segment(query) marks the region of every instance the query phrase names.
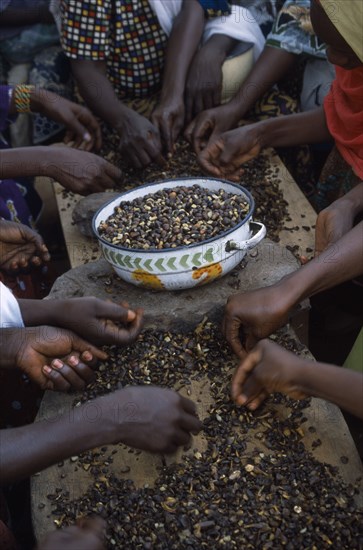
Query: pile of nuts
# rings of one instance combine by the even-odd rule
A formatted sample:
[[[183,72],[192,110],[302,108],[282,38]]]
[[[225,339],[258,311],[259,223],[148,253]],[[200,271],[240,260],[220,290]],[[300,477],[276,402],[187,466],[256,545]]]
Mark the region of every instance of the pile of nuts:
[[[356,489],[342,482],[334,468],[315,459],[302,441],[305,432],[315,432],[314,426],[309,425],[304,412],[310,401],[296,401],[277,395],[269,399],[264,406],[254,413],[235,406],[229,398],[231,374],[235,366],[235,360],[215,325],[205,321],[193,332],[187,334],[147,331],[135,345],[125,348],[109,348],[109,360],[98,370],[97,379],[86,391],[81,402],[129,384],[153,384],[179,389],[190,386],[193,381],[208,379],[214,401],[203,423],[203,434],[208,443],[204,451],[192,450],[183,456],[182,462],[161,466],[155,485],[136,488],[132,481],[116,476],[112,469],[112,463],[119,447],[97,449],[77,457],[77,467],[88,471],[94,480],[82,498],[73,501],[60,487],[47,497],[53,502],[56,526],[66,525],[85,515],[96,514],[105,518],[108,524],[107,548],[186,550],[209,548],[284,549],[360,548],[362,544],[361,514],[354,500]],[[286,348],[301,353],[294,340],[282,334],[274,338]],[[284,415],[276,413],[281,409],[288,412]]]
[[[249,204],[244,195],[228,193],[222,189],[213,191],[198,185],[189,186],[180,186],[160,190],[130,201],[122,201],[119,206],[115,206],[114,213],[105,221],[101,222],[98,228],[99,235],[112,244],[133,249],[164,249],[196,244],[215,237],[231,229],[244,220],[249,210]]]

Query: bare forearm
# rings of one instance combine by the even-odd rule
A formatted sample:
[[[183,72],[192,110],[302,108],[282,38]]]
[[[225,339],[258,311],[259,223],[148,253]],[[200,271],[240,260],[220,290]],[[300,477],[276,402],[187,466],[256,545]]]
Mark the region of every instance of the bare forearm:
[[[3,27],[15,26],[18,27],[24,25],[31,25],[39,23],[54,23],[54,19],[48,9],[46,2],[42,6],[38,5],[39,6],[29,7],[23,10],[15,9],[10,7],[0,13],[0,28]]]
[[[173,27],[168,43],[163,79],[162,94],[163,98],[173,95],[183,96],[187,74],[191,61],[196,51],[202,36],[205,21],[204,12],[200,4],[195,0],[190,0],[184,3],[181,11],[176,18]]]
[[[342,197],[338,199],[340,204],[346,209],[352,213],[353,218],[362,212],[363,208],[363,182],[360,182],[351,190]]]
[[[51,168],[53,156],[52,148],[40,146],[28,147],[11,149],[7,149],[0,151],[0,179],[9,179],[19,177],[31,177],[41,175],[47,175],[52,176],[52,172]]]
[[[284,50],[266,46],[258,59],[254,65],[252,70],[243,84],[231,101],[229,105],[234,114],[237,123],[255,104],[262,96],[267,91],[281,79],[293,65],[296,59],[296,56]]]
[[[228,55],[237,43],[238,41],[226,35],[220,34],[213,34],[209,39],[203,46],[202,49],[207,49],[210,53],[211,57],[217,62],[222,64]]]
[[[307,112],[273,118],[258,123],[258,128],[259,140],[262,147],[288,147],[305,144],[325,142],[332,139],[326,124],[325,114],[323,108],[319,108]]]
[[[95,418],[95,410],[102,418],[102,411],[96,411],[95,402],[70,410],[62,416],[55,419],[51,419],[18,428],[0,431],[0,483],[4,485],[29,476],[59,461],[108,442],[107,430],[101,420],[92,421],[88,418]]]
[[[97,115],[113,127],[117,129],[123,118],[130,114],[130,110],[119,100],[110,81],[107,76],[107,70],[105,62],[99,62],[76,60],[71,61],[72,70],[78,85],[81,94],[91,111]]]
[[[25,326],[53,325],[56,318],[56,312],[60,306],[58,301],[57,304],[52,301],[46,300],[19,299],[18,302],[21,312],[23,320]],[[62,304],[67,301],[62,300]]]
[[[331,402],[363,420],[363,375],[357,372],[327,364],[307,361],[299,367],[296,381],[302,392],[308,395],[321,398]]]
[[[335,243],[298,270],[282,279],[278,285],[285,289],[286,294],[290,296],[292,306],[306,298],[333,287],[359,276],[363,274],[363,222],[361,222]]]

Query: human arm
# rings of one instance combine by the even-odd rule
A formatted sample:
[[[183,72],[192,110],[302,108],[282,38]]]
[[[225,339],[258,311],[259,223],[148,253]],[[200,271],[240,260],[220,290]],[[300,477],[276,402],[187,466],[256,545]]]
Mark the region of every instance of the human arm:
[[[182,7],[174,22],[167,48],[160,100],[152,116],[153,123],[157,127],[169,153],[173,152],[173,145],[184,124],[185,117],[184,94],[187,75],[192,59],[196,51],[202,36],[205,20],[204,11],[198,0],[190,0],[182,3]]]
[[[138,168],[145,166],[154,161],[160,164],[165,162],[161,153],[162,148],[159,133],[152,123],[145,118],[126,106],[119,100],[113,87],[107,76],[107,69],[105,61],[93,61],[77,59],[72,59],[71,64],[73,73],[78,85],[80,93],[90,109],[113,128],[114,128],[120,137],[120,150],[125,156],[125,160]]]
[[[67,129],[64,140],[66,144],[73,141],[73,147],[80,148],[89,151],[93,149],[99,150],[102,144],[101,131],[100,127],[97,121],[90,111],[86,108],[49,91],[41,88],[36,87],[31,91],[30,102],[30,107],[32,112],[39,112],[51,119],[63,124]]]
[[[105,550],[104,538],[106,525],[106,521],[99,517],[92,516],[88,518],[83,518],[77,521],[77,524],[50,532],[37,546],[37,550]]]
[[[261,340],[247,356],[236,370],[232,382],[232,398],[237,404],[247,406],[250,410],[255,410],[269,394],[277,392],[283,393],[295,399],[300,399],[310,396],[322,398],[335,404],[363,420],[363,374],[345,368],[323,363],[317,363],[299,357],[268,340]]]
[[[360,182],[351,190],[319,213],[316,224],[315,237],[315,255],[318,255],[329,246],[333,244],[349,231],[353,226],[356,216],[363,211],[363,182]]]
[[[78,150],[68,147],[53,147],[37,146],[12,149],[5,149],[0,151],[0,179],[9,179],[18,177],[47,176],[52,178],[71,191],[85,195],[95,192],[100,192],[118,185],[122,177],[121,170],[104,159],[92,153]]]
[[[234,351],[239,357],[243,357],[259,340],[268,336],[287,322],[289,313],[293,307],[306,298],[363,274],[363,223],[362,221],[332,246],[326,249],[318,256],[294,272],[284,277],[277,283],[271,286],[241,294],[236,294],[230,297],[226,306],[222,328],[225,336]],[[241,331],[244,342],[241,341]]]
[[[251,71],[240,88],[229,102],[213,109],[209,107],[194,118],[186,130],[186,137],[192,144],[194,149],[197,154],[210,142],[214,140],[218,135],[231,129],[238,126],[238,123],[255,104],[257,100],[279,80],[289,69],[294,63],[296,56],[282,49],[265,46],[264,50],[254,65]]]
[[[47,248],[41,236],[34,230],[23,224],[6,220],[0,220],[0,269],[3,271],[15,272],[19,269],[28,267],[29,263],[34,266],[38,266],[50,260],[50,256]]]
[[[190,441],[191,433],[197,433],[202,427],[197,415],[194,403],[171,390],[148,386],[139,386],[126,388],[72,409],[60,416],[18,428],[0,431],[1,444],[0,448],[1,484],[7,484],[29,476],[53,464],[92,448],[121,442],[132,447],[156,453],[172,453],[181,445],[185,445]]]
[[[73,147],[80,148],[89,151],[93,148],[99,149],[102,143],[101,136],[101,131],[97,121],[88,109],[64,98],[43,88],[32,86],[28,86],[30,102],[29,104],[31,112],[35,112],[40,113],[66,126],[67,130],[64,141],[67,143],[73,141]],[[13,91],[9,105],[9,115],[15,115],[17,111],[15,98],[17,87],[15,87]]]
[[[324,142],[332,139],[327,127],[323,107],[307,112],[267,119],[256,123],[251,124],[223,133],[207,145],[198,156],[198,160],[202,168],[207,172],[218,178],[222,177],[238,182],[243,172],[242,164],[257,156],[264,147],[289,147],[297,145]]]
[[[40,326],[35,328],[3,328],[0,332],[0,368],[7,369],[19,369],[44,390],[67,391],[73,389],[80,390],[94,378],[92,367],[98,359],[106,360],[107,354],[79,337],[70,331],[48,326]]]
[[[188,73],[185,94],[186,116],[186,123],[188,123],[202,111],[218,106],[221,101],[222,79],[222,66],[228,54],[236,44],[237,40],[226,35],[220,34],[213,34],[201,48],[197,52],[194,57]]]
[[[76,333],[81,337],[98,345],[128,345],[137,339],[142,327],[142,310],[133,311],[127,307],[93,297],[84,297],[60,300],[37,300],[19,299],[18,301],[25,326],[50,325],[70,330]]]
[[[51,24],[55,22],[49,8],[49,2],[46,0],[41,5],[38,1],[36,6],[32,7],[29,6],[25,9],[14,8],[10,5],[4,10],[0,9],[1,16],[0,19],[0,27],[18,27],[37,24],[40,23]]]

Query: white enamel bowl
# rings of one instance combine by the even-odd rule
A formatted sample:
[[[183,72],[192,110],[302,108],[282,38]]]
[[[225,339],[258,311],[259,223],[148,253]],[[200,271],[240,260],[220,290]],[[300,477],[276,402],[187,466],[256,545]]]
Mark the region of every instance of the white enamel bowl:
[[[262,240],[266,233],[266,227],[261,223],[252,221],[254,209],[254,201],[250,193],[244,188],[228,181],[211,178],[181,178],[145,185],[123,193],[100,208],[93,218],[93,230],[98,239],[104,258],[108,261],[119,276],[124,280],[135,285],[151,289],[168,290],[176,290],[190,288],[210,282],[226,274],[239,264],[248,250],[253,248]],[[249,204],[249,211],[244,220],[231,229],[213,238],[197,244],[165,249],[131,249],[109,243],[99,235],[98,230],[100,223],[108,218],[122,201],[131,201],[137,198],[166,188],[170,189],[175,187],[184,186],[188,187],[196,185],[213,190],[223,189],[229,193],[243,195]]]

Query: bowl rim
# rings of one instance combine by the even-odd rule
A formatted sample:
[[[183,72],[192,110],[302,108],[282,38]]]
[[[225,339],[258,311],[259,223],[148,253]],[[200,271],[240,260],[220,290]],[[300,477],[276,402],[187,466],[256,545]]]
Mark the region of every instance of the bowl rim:
[[[94,215],[92,221],[92,229],[95,236],[101,243],[106,245],[119,251],[124,251],[128,253],[163,253],[173,251],[186,250],[190,250],[195,247],[214,242],[218,239],[227,235],[235,231],[247,222],[253,215],[255,207],[255,202],[251,193],[243,186],[231,181],[223,179],[211,177],[195,177],[190,176],[173,179],[160,180],[141,185],[132,189],[126,191],[120,194],[118,198],[114,198],[108,201],[99,208]],[[229,185],[239,190],[242,190],[249,200],[249,211],[245,218],[233,227],[220,234],[217,236],[207,239],[201,242],[188,245],[184,245],[177,247],[172,247],[159,249],[151,248],[147,249],[135,248],[130,248],[117,245],[111,243],[98,234],[98,231],[96,227],[96,219],[103,209],[122,197],[138,189],[143,189],[164,183],[170,182],[170,183],[186,181],[187,180],[204,180],[215,181]]]

